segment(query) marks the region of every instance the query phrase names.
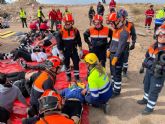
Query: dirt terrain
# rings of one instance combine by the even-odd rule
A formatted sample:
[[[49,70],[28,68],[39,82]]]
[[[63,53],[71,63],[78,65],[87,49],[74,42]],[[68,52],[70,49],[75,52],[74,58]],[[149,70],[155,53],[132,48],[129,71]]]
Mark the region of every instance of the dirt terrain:
[[[144,14],[144,10],[149,6],[146,4],[136,4],[132,5],[118,5],[118,8],[123,8],[123,7],[128,10],[130,18],[135,24],[138,35],[137,34],[137,39],[136,48],[132,51],[131,52],[129,60],[129,69],[128,78],[123,78],[122,90],[121,94],[118,98],[112,99],[110,101],[110,111],[108,115],[105,115],[101,110],[94,108],[90,108],[90,114],[89,116],[90,124],[165,124],[165,92],[163,89],[158,100],[157,107],[156,105],[155,110],[153,114],[148,116],[143,116],[142,117],[141,112],[144,108],[144,106],[141,106],[136,103],[137,100],[142,98],[143,96],[143,79],[144,75],[143,74],[139,74],[139,70],[146,51],[149,46],[153,41],[152,37],[152,33],[147,33],[145,29],[144,28],[144,21],[145,17]],[[69,7],[73,14],[75,19],[75,26],[81,31],[81,37],[83,33],[88,27],[89,29],[88,13],[89,5],[85,5],[87,6],[73,6]],[[18,42],[13,42],[13,38],[10,38],[6,39],[0,39],[0,43],[4,44],[0,47],[0,52],[5,52],[9,51],[17,46]],[[20,22],[18,22],[18,17],[16,17],[12,20],[11,24],[11,28],[6,30],[18,31],[23,31],[27,32],[29,30],[27,29],[23,29],[21,26]],[[45,15],[48,15],[48,12],[51,8],[47,5],[48,6],[44,7],[44,11]],[[31,13],[31,7],[26,5],[26,9],[27,13]],[[107,60],[107,72],[109,72],[109,60]],[[83,44],[83,48],[86,48],[86,45],[82,38]],[[108,7],[106,4],[106,13],[108,13]],[[65,8],[61,6],[60,7],[62,11]],[[19,11],[18,7],[15,8],[18,10],[12,10],[15,11]],[[160,5],[156,7],[157,9],[162,6]],[[94,5],[95,10],[96,9],[96,5]],[[1,30],[0,32],[5,31],[5,30]]]

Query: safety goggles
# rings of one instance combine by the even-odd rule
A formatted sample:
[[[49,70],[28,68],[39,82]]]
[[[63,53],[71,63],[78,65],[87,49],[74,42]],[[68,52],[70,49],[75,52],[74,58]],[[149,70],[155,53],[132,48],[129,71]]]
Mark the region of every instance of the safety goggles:
[[[161,34],[161,33],[157,36],[160,38],[165,38],[165,34]]]
[[[70,26],[74,24],[74,22],[72,21],[68,21],[64,23],[66,24],[64,25]]]
[[[158,36],[161,35],[165,35],[165,30],[163,29],[158,29],[156,32],[157,37]]]

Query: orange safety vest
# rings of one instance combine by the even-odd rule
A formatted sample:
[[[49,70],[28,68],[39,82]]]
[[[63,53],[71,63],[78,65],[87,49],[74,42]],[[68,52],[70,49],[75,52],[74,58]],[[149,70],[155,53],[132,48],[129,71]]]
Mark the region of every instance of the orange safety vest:
[[[74,40],[76,36],[76,30],[78,29],[73,28],[72,31],[71,29],[69,33],[68,30],[67,30],[63,28],[61,31],[62,36],[62,40]]]
[[[44,90],[42,87],[44,83],[50,76],[48,73],[49,72],[43,71],[37,78],[34,82],[33,85],[33,87],[36,91],[41,92],[42,92],[43,94]],[[53,79],[52,76],[51,78]]]
[[[130,35],[131,32],[132,23],[130,22],[129,21],[127,27],[126,25],[127,31],[129,32]],[[131,40],[131,36],[129,35],[129,37],[127,41],[128,42],[132,41]]]
[[[36,124],[46,124],[45,121],[49,124],[74,124],[74,121],[73,120],[66,117],[63,115],[58,114],[54,115],[48,115],[44,117],[44,121],[42,118],[38,121],[37,120]]]
[[[89,29],[90,33],[90,37],[93,38],[108,38],[109,30],[109,28],[107,27],[103,27],[103,29],[102,30],[98,30],[93,27],[94,28],[91,28]]]
[[[115,29],[113,30],[112,41],[115,42],[119,42],[120,36],[120,34],[124,29],[129,32],[128,29],[129,28],[123,28],[125,29],[122,28],[120,29]]]
[[[155,58],[157,57],[155,56],[159,53],[158,52],[162,50],[165,51],[165,47],[163,47],[160,49],[158,48],[154,49],[153,45],[149,47],[148,52],[150,56],[150,57]]]

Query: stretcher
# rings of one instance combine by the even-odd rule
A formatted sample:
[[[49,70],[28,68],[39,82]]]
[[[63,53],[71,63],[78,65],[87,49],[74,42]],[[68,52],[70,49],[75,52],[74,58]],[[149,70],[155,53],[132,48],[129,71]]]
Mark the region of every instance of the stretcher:
[[[27,107],[23,105],[23,104],[18,101],[15,101],[14,105],[13,112],[11,115],[11,120],[12,124],[21,124],[22,117],[23,118],[27,117]],[[11,60],[5,60],[0,62],[0,72],[4,73],[8,73],[17,72],[26,71],[18,64],[20,63],[15,62],[11,62]],[[66,82],[66,77],[65,72],[63,72],[58,74],[56,79],[56,83],[54,87],[58,90],[61,90],[68,87],[70,83]],[[89,124],[88,116],[89,114],[89,110],[88,106],[84,105],[83,108],[83,110],[81,118],[81,124]],[[87,74],[87,69],[85,63],[80,63],[80,77],[83,82],[85,81]],[[33,65],[38,64],[37,62],[36,62],[30,62],[32,63],[27,63]],[[27,102],[29,102],[29,98],[26,98]]]

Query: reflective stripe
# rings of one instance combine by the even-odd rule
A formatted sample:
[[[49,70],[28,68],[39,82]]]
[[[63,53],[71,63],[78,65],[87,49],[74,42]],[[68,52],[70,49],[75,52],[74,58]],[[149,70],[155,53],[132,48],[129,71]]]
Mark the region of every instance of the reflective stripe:
[[[157,104],[156,103],[156,102],[148,100],[149,103],[153,105]]]
[[[68,73],[66,70],[66,74],[70,74],[72,72],[69,71]]]
[[[147,103],[147,107],[151,109],[155,108],[153,107],[155,106],[152,106],[148,104]]]
[[[155,58],[156,58],[156,55],[149,53],[150,57]]]
[[[114,38],[113,36],[112,40],[118,42],[119,42],[119,38]]]
[[[115,85],[121,85],[121,82],[114,82]]]
[[[44,92],[44,90],[37,88],[34,84],[33,87],[36,91],[40,92]]]
[[[54,91],[50,91],[48,95],[48,96],[52,96]]]
[[[117,89],[121,89],[121,87],[119,87],[115,85],[114,84],[114,88]]]
[[[111,85],[110,84],[107,88],[100,92],[98,93],[101,94],[102,94],[106,92],[110,89]]]
[[[109,86],[109,82],[107,83],[105,83],[107,84],[103,86],[105,87],[94,89],[90,89],[90,91],[96,91],[101,90],[107,87],[108,84]]]
[[[74,40],[76,38],[74,37],[70,38],[62,38],[62,40]]]
[[[75,76],[80,74],[78,73],[74,73]]]
[[[90,94],[94,97],[99,97],[99,94],[96,94],[92,93]]]
[[[143,94],[148,97],[148,94],[147,93]]]
[[[108,36],[106,35],[90,35],[91,38],[108,38]]]

